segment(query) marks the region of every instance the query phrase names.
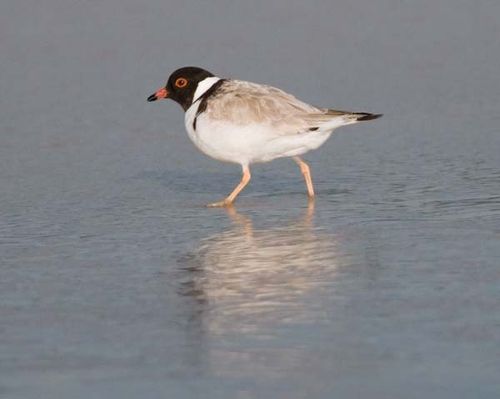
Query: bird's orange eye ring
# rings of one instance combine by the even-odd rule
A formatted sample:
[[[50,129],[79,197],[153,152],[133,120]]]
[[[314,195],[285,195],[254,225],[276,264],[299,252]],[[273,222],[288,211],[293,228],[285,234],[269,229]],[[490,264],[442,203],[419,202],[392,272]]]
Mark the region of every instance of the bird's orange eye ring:
[[[181,78],[176,79],[175,84],[176,87],[178,88],[182,88],[186,87],[188,83],[187,79],[181,77]]]

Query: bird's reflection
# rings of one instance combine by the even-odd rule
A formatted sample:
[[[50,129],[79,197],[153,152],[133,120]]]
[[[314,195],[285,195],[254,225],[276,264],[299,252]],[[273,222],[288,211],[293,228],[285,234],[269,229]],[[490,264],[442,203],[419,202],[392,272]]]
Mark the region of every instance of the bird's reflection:
[[[203,310],[197,314],[203,318],[204,330],[214,333],[241,332],[262,332],[262,328],[280,323],[306,323],[318,318],[324,309],[318,308],[318,297],[324,289],[330,290],[338,268],[338,253],[336,237],[322,231],[314,226],[314,204],[310,203],[307,209],[301,217],[283,226],[267,228],[256,228],[250,217],[239,213],[233,207],[225,210],[233,225],[229,229],[202,241],[184,269],[189,273],[188,283],[182,293],[192,297]]]

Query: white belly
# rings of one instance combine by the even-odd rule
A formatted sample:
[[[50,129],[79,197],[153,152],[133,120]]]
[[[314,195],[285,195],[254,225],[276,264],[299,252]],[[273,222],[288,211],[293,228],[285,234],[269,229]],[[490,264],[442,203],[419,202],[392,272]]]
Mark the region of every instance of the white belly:
[[[197,102],[185,112],[185,126],[190,138],[200,151],[217,160],[245,165],[257,162],[265,162],[282,157],[289,157],[303,154],[322,145],[328,139],[332,131],[310,132],[287,135],[278,134],[270,127],[258,124],[248,125],[234,125],[217,121],[210,121],[203,113],[196,119],[196,129],[192,126],[198,107]]]

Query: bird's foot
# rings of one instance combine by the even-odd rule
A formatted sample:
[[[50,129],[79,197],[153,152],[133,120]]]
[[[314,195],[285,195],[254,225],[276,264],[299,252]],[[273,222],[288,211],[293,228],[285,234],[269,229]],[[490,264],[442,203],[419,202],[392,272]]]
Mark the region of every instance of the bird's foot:
[[[212,208],[219,207],[230,207],[232,206],[232,202],[226,199],[224,200],[212,203],[206,205],[206,207]]]

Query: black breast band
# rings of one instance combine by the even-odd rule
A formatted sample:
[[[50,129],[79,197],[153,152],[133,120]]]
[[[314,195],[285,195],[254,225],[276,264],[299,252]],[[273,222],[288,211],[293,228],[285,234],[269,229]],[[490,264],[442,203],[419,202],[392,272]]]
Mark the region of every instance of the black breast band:
[[[207,106],[207,101],[209,97],[213,96],[223,83],[225,83],[227,79],[221,79],[215,83],[206,91],[194,102],[199,101],[200,101],[195,117],[193,121],[193,130],[196,130],[196,126],[197,118],[200,114],[206,110]]]

